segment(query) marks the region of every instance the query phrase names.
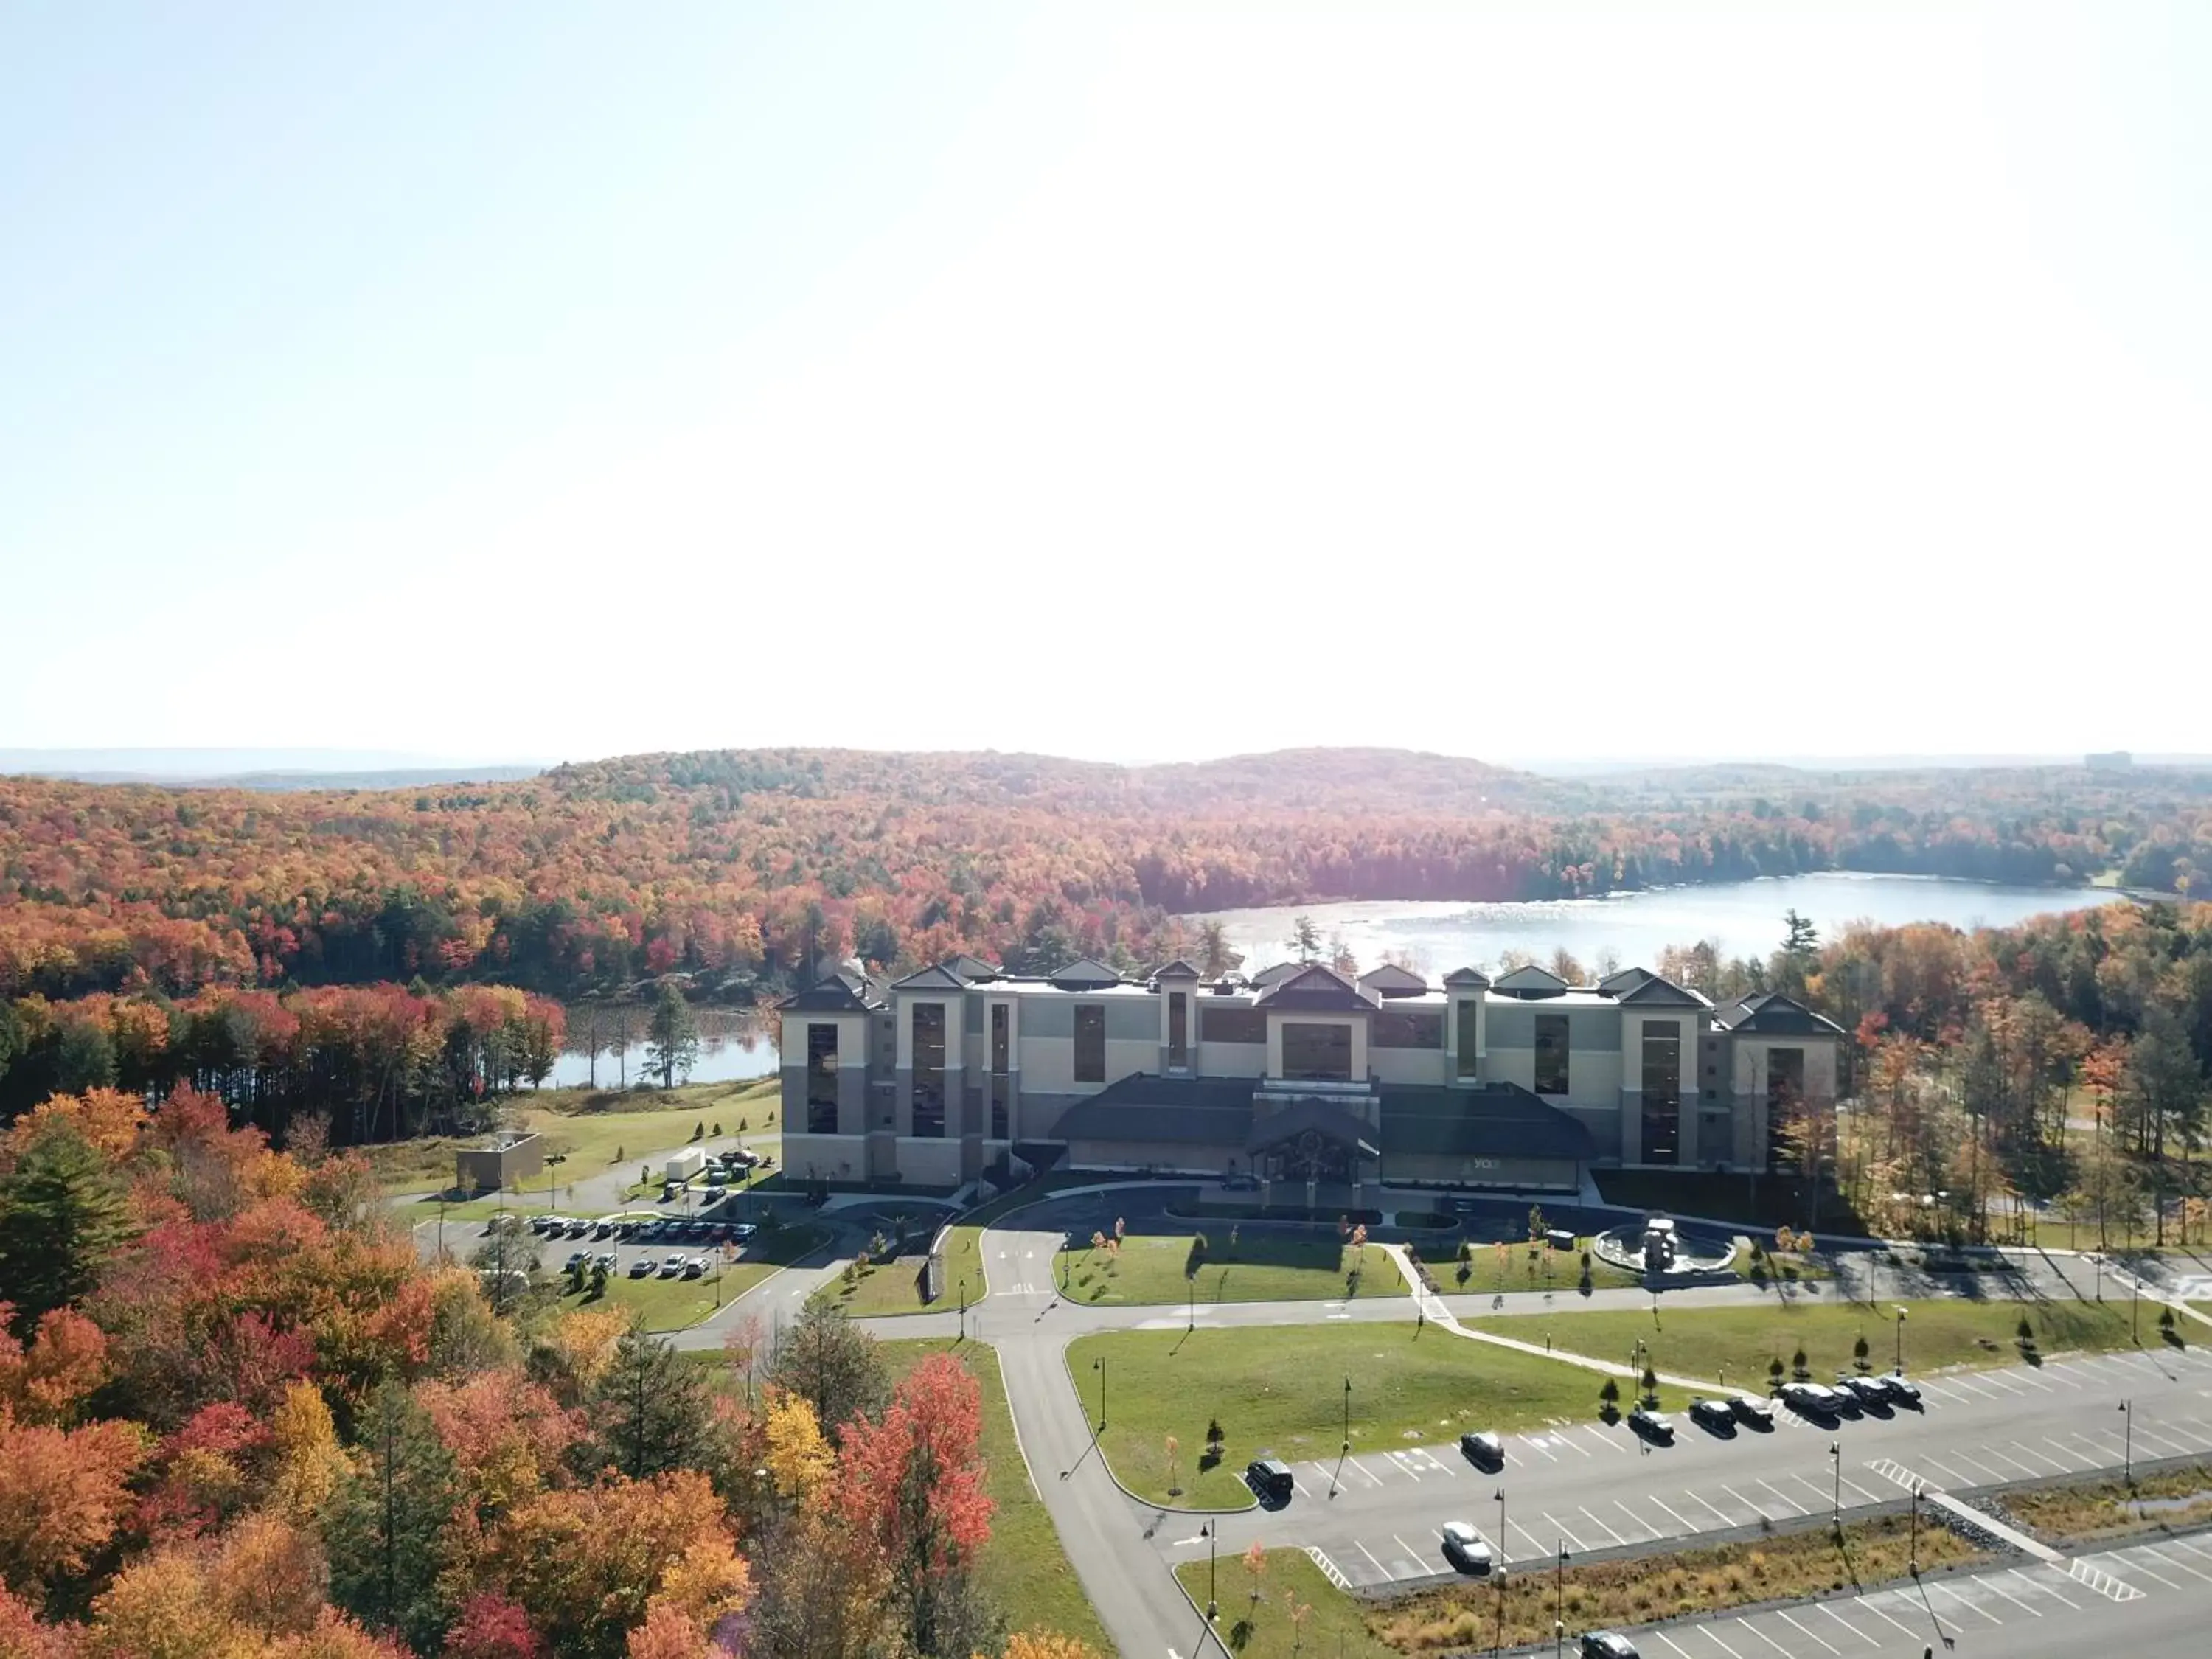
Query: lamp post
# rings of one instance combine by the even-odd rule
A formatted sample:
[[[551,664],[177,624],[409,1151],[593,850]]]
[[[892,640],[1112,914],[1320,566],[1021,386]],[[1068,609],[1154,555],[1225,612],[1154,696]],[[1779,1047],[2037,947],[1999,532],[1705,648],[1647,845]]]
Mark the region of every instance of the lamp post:
[[[960,1339],[963,1343],[966,1339],[965,1317],[968,1303],[966,1282],[963,1275],[959,1281],[960,1309]]]
[[[2131,1337],[2135,1345],[2139,1346],[2141,1342],[2139,1317],[2141,1279],[2139,1276],[2131,1279]]]
[[[1555,1659],[1562,1659],[1564,1638],[1563,1603],[1563,1569],[1570,1553],[1562,1539],[1558,1545],[1555,1563],[1555,1615],[1554,1620]]]
[[[1094,1369],[1099,1376],[1099,1404],[1098,1427],[1102,1431],[1106,1425],[1106,1356],[1101,1355],[1094,1359]]]
[[[1917,1552],[1918,1486],[1909,1487],[1910,1500],[1911,1528],[1909,1536],[1909,1572],[1915,1579],[1918,1577]]]
[[[1349,1446],[1349,1407],[1352,1393],[1352,1381],[1347,1373],[1344,1379],[1343,1397],[1343,1411],[1341,1454],[1348,1456]]]
[[[2100,1304],[2103,1300],[2101,1284],[2102,1263],[2101,1255],[2093,1255],[2094,1299]]]
[[[1904,1305],[1899,1305],[1896,1309],[1896,1348],[1895,1368],[1896,1374],[1901,1376],[1904,1371],[1903,1360],[1903,1346],[1905,1322],[1908,1310]]]
[[[1188,1281],[1189,1297],[1188,1331],[1194,1332],[1195,1316],[1194,1311],[1195,1278],[1194,1277]]]
[[[2124,1417],[2124,1478],[2129,1489],[2133,1490],[2132,1468],[2132,1419],[2131,1401],[2122,1401],[2118,1408]]]
[[[1492,1650],[1502,1652],[1504,1615],[1504,1588],[1506,1548],[1506,1493],[1501,1485],[1495,1493],[1500,1513],[1499,1535],[1493,1571],[1497,1579],[1497,1632]]]
[[[1840,1441],[1832,1441],[1829,1449],[1834,1475],[1834,1483],[1832,1511],[1832,1523],[1837,1534],[1840,1536]]]
[[[1209,1592],[1206,1615],[1209,1623],[1214,1622],[1218,1613],[1218,1602],[1216,1595],[1216,1566],[1217,1522],[1208,1522],[1201,1529],[1208,1542]]]

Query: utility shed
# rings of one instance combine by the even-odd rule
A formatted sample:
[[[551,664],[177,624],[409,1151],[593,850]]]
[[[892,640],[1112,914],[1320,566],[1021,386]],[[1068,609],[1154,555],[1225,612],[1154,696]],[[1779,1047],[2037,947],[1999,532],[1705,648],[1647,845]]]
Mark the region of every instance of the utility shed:
[[[706,1164],[706,1155],[702,1148],[695,1146],[686,1147],[669,1156],[665,1160],[664,1179],[672,1182],[689,1181],[703,1172]]]
[[[514,1189],[544,1171],[544,1139],[537,1133],[501,1133],[481,1146],[456,1151],[456,1187],[464,1193]]]

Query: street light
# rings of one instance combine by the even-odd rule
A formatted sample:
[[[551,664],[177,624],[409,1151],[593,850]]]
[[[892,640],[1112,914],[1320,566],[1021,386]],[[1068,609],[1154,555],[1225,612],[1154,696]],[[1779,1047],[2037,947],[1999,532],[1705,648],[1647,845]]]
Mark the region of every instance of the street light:
[[[2139,1315],[2141,1279],[2139,1276],[2131,1279],[2131,1335],[2135,1346],[2141,1346]]]
[[[2130,1490],[2133,1490],[2132,1468],[2132,1419],[2131,1401],[2120,1401],[2118,1408],[2124,1416],[2124,1477]]]
[[[1100,1384],[1098,1427],[1102,1431],[1106,1425],[1106,1356],[1101,1355],[1094,1359],[1094,1369],[1098,1374]]]
[[[1218,1613],[1218,1601],[1216,1596],[1216,1567],[1217,1522],[1209,1522],[1201,1528],[1202,1534],[1207,1538],[1209,1552],[1209,1594],[1206,1616],[1209,1623],[1214,1622]]]
[[[1834,1492],[1832,1511],[1832,1523],[1837,1534],[1840,1536],[1840,1441],[1832,1441],[1829,1449],[1834,1472]]]
[[[1562,1539],[1558,1545],[1555,1563],[1555,1611],[1554,1624],[1555,1643],[1555,1659],[1562,1659],[1564,1638],[1563,1606],[1563,1569],[1570,1553]]]
[[[963,1343],[966,1340],[965,1322],[965,1315],[968,1304],[966,1284],[964,1275],[959,1279],[960,1309],[960,1339]]]
[[[1501,1485],[1495,1494],[1500,1512],[1499,1535],[1493,1571],[1497,1578],[1497,1632],[1492,1650],[1502,1652],[1504,1615],[1504,1585],[1506,1553],[1506,1492]]]
[[[1896,1310],[1896,1358],[1895,1367],[1896,1374],[1901,1376],[1904,1373],[1903,1357],[1903,1345],[1905,1322],[1908,1310],[1904,1305],[1897,1305]]]
[[[1909,1489],[1911,1510],[1911,1528],[1909,1538],[1909,1571],[1916,1580],[1919,1575],[1917,1557],[1917,1507],[1920,1493],[1918,1486],[1915,1485]]]

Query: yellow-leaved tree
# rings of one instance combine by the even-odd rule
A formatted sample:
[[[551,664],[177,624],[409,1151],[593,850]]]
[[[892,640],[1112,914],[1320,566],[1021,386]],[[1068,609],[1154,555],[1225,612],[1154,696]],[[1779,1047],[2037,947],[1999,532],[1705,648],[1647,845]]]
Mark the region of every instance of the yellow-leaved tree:
[[[781,1497],[804,1503],[821,1491],[836,1467],[835,1453],[822,1431],[811,1403],[802,1395],[776,1389],[769,1395],[766,1420],[767,1465]]]

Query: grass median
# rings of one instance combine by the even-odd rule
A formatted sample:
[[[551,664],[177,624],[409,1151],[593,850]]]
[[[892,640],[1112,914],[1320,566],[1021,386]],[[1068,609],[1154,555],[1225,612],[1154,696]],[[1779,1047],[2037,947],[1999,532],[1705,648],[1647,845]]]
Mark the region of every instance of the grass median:
[[[2212,1463],[2202,1462],[2138,1474],[2131,1488],[2121,1478],[2015,1489],[2003,1493],[2002,1505],[2013,1519],[2047,1542],[2067,1547],[2130,1534],[2195,1529],[2212,1522]]]
[[[1371,1243],[1357,1249],[1337,1239],[1223,1228],[1213,1232],[1184,1237],[1130,1235],[1119,1246],[1087,1244],[1060,1252],[1053,1263],[1056,1283],[1065,1284],[1066,1298],[1079,1304],[1103,1306],[1168,1304],[1202,1303],[1267,1300],[1346,1299],[1354,1296],[1405,1295],[1406,1283],[1381,1247]]]
[[[683,1329],[710,1316],[776,1272],[817,1248],[829,1237],[825,1229],[806,1225],[781,1227],[756,1235],[739,1260],[725,1267],[714,1249],[700,1250],[714,1264],[703,1276],[695,1279],[629,1277],[629,1259],[607,1281],[603,1296],[595,1298],[588,1288],[580,1293],[563,1291],[565,1306],[611,1305],[634,1311],[642,1317],[647,1329],[658,1334]]]
[[[1105,1425],[1101,1446],[1121,1483],[1143,1498],[1194,1509],[1237,1509],[1251,1504],[1241,1473],[1250,1459],[1270,1453],[1293,1463],[1335,1461],[1346,1435],[1348,1378],[1350,1440],[1354,1455],[1448,1442],[1470,1429],[1509,1431],[1597,1419],[1604,1377],[1582,1368],[1478,1342],[1409,1322],[1116,1332],[1079,1338],[1066,1350],[1069,1376],[1093,1422],[1098,1420],[1103,1361]],[[1218,1420],[1225,1448],[1218,1462],[1206,1458],[1209,1425]],[[1670,1408],[1682,1402],[1668,1389],[1661,1399]]]
[[[1922,1523],[1916,1531],[1906,1516],[1889,1516],[1846,1524],[1840,1537],[1825,1524],[1740,1542],[1565,1566],[1556,1588],[1548,1566],[1506,1573],[1502,1580],[1470,1580],[1420,1592],[1377,1607],[1367,1614],[1370,1636],[1393,1652],[1419,1655],[1496,1644],[1503,1610],[1503,1645],[1510,1648],[1551,1642],[1556,1595],[1570,1640],[1595,1629],[1626,1627],[1774,1601],[1849,1593],[1861,1588],[1907,1578],[1915,1555],[1923,1577],[1957,1571],[1995,1559],[1941,1527]]]
[[[1860,1305],[1796,1302],[1738,1309],[1661,1310],[1656,1321],[1649,1311],[1567,1312],[1552,1318],[1522,1316],[1468,1320],[1469,1327],[1524,1338],[1540,1327],[1561,1351],[1622,1359],[1638,1340],[1645,1344],[1656,1369],[1755,1389],[1764,1387],[1778,1358],[1788,1375],[1800,1350],[1814,1380],[1824,1382],[1855,1368],[1856,1343],[1864,1339],[1868,1365],[1883,1372],[1893,1368],[1898,1351],[1897,1307],[1907,1309],[1901,1346],[1908,1374],[1924,1374],[1951,1367],[2007,1365],[2023,1361],[2016,1333],[2023,1317],[2030,1322],[2035,1358],[2067,1351],[2102,1351],[2132,1346],[2127,1304],[2070,1301],[1981,1303],[1945,1299]],[[2155,1327],[2144,1321],[2146,1340],[2156,1340]]]
[[[977,1379],[982,1397],[981,1449],[988,1465],[988,1488],[996,1507],[978,1571],[981,1582],[1016,1630],[1042,1627],[1079,1638],[1102,1654],[1112,1646],[1070,1563],[1053,1522],[1031,1482],[1014,1429],[995,1351],[983,1346],[939,1340],[901,1340],[881,1342],[879,1351],[896,1377],[933,1352],[955,1351]]]
[[[982,1300],[988,1290],[978,1243],[982,1229],[969,1224],[951,1228],[946,1241],[943,1296],[934,1304],[922,1300],[922,1273],[927,1243],[936,1230],[934,1224],[915,1237],[915,1254],[853,1268],[850,1278],[842,1275],[824,1285],[812,1297],[857,1319],[957,1310],[960,1305],[962,1280],[965,1279],[969,1306]]]

